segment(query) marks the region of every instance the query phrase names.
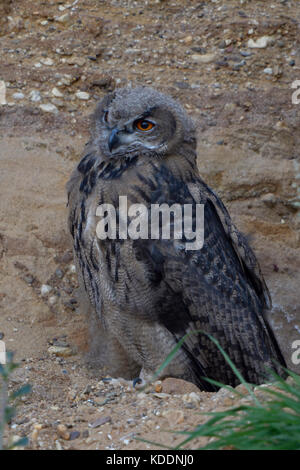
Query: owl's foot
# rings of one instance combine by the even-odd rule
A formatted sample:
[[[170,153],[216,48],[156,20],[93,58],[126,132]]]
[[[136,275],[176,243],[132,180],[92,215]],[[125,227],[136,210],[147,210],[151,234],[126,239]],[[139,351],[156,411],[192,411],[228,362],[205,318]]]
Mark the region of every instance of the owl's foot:
[[[140,377],[136,377],[138,378],[133,379],[133,388],[137,389],[135,390],[139,390],[141,389],[147,385],[146,381],[142,378]]]

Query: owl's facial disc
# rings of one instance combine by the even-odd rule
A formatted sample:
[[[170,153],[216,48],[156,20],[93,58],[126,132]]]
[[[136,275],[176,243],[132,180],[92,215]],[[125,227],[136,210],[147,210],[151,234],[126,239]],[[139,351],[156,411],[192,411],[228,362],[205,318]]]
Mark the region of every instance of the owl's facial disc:
[[[157,138],[158,140],[159,135],[156,131],[157,124],[155,119],[141,117],[125,123],[114,126],[110,131],[108,139],[108,149],[112,155],[119,154],[123,151],[138,150],[143,148],[150,149],[155,149],[158,145]]]
[[[111,115],[109,110],[104,113],[103,122],[108,133],[107,142],[107,146],[111,156],[117,156],[128,155],[128,153],[145,152],[149,155],[149,151],[158,154],[164,154],[170,143],[176,130],[176,122],[174,118],[168,110],[161,107],[152,107],[139,115],[131,116],[124,111],[123,116],[119,115],[117,119],[113,112]]]
[[[143,142],[143,146],[145,146],[149,148],[145,139],[139,134],[148,133],[155,127],[156,123],[143,119],[139,119],[132,123],[129,123],[124,126],[115,126],[111,131],[108,140],[108,147],[110,152],[113,153],[119,149],[123,147],[133,146],[137,146]]]

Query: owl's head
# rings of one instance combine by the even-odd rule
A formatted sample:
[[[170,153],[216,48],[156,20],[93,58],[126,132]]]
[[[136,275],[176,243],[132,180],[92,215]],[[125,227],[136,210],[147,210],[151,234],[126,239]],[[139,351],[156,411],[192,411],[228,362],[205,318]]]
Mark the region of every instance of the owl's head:
[[[162,156],[175,151],[176,147],[185,143],[195,147],[195,135],[193,123],[180,104],[168,96],[148,87],[139,87],[135,88],[121,88],[107,95],[98,105],[94,116],[93,140],[104,157],[119,157],[140,154]]]

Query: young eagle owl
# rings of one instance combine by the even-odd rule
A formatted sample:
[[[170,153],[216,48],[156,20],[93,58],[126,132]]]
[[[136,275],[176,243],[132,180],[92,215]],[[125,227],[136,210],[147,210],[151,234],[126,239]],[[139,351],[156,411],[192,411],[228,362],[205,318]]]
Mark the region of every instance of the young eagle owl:
[[[131,379],[139,375],[141,380],[149,380],[181,338],[188,332],[197,331],[189,336],[162,374],[192,381],[204,390],[215,390],[206,377],[234,386],[239,382],[217,347],[204,332],[209,333],[217,340],[249,383],[263,383],[268,376],[267,369],[279,370],[284,361],[265,314],[270,305],[270,297],[255,256],[245,239],[235,226],[222,202],[200,177],[196,163],[196,141],[193,123],[180,105],[170,97],[148,87],[123,88],[107,95],[99,104],[94,115],[91,137],[82,159],[73,173],[67,185],[69,205],[69,226],[74,242],[74,252],[80,280],[98,324],[93,333],[102,350],[114,373]],[[157,238],[117,237],[98,238],[96,228],[100,219],[96,212],[98,205],[111,204],[116,210],[116,223],[119,228],[119,196],[127,196],[127,205],[142,204],[149,209],[154,205],[204,205],[204,242],[201,249],[186,249],[186,236],[163,238],[160,232]],[[191,217],[194,224],[196,215],[193,209]],[[174,218],[169,224],[174,227]]]

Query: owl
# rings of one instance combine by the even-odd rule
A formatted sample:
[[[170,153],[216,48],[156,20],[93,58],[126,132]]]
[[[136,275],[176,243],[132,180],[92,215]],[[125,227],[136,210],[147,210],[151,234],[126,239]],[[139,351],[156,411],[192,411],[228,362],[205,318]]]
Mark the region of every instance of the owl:
[[[266,316],[271,304],[269,293],[256,258],[246,239],[235,226],[222,202],[200,177],[196,162],[196,137],[195,126],[180,104],[169,96],[147,87],[119,88],[106,96],[98,105],[93,116],[90,141],[86,144],[83,158],[73,172],[67,185],[69,212],[69,226],[73,241],[75,260],[83,293],[86,297],[93,321],[91,341],[98,346],[102,360],[112,374],[138,380],[142,384],[151,380],[166,358],[182,338],[187,335],[171,362],[161,371],[161,377],[170,376],[191,381],[203,390],[211,391],[217,389],[206,378],[234,386],[240,382],[209,335],[216,339],[248,382],[258,384],[270,379],[270,370],[280,373],[285,363]],[[152,208],[162,207],[191,208],[186,218],[190,225],[190,234],[180,232],[183,222],[178,225],[175,212],[169,218],[170,236],[162,236],[163,221],[161,215],[156,219],[158,227],[154,235],[150,234]],[[197,207],[202,208],[202,242],[190,247],[188,243],[191,232],[197,235]],[[134,216],[130,208],[138,206],[146,209],[142,219]],[[101,219],[103,228],[108,227],[114,215],[114,223],[103,237],[97,231]],[[105,223],[99,216],[99,207],[114,208],[106,214]],[[125,217],[119,201],[126,200],[128,210]],[[139,230],[134,231],[130,225],[139,218]]]

